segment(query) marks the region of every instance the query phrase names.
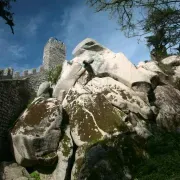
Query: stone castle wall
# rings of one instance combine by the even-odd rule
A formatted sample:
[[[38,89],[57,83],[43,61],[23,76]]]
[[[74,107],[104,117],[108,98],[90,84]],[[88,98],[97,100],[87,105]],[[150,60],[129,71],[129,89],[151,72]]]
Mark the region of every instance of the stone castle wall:
[[[16,119],[20,112],[24,109],[27,104],[28,100],[29,102],[30,95],[28,89],[28,84],[26,80],[1,80],[0,83],[0,126],[0,137],[3,137],[7,136],[7,128],[12,124],[14,119]]]
[[[26,79],[29,83],[29,88],[37,92],[39,86],[42,82],[47,81],[47,72],[58,65],[62,65],[65,60],[66,56],[66,48],[64,44],[64,43],[61,42],[54,38],[50,38],[44,48],[43,59],[43,65],[39,68],[36,69],[36,68],[29,70],[24,70],[22,73],[18,72],[14,72],[13,68],[8,68],[1,70],[0,71],[0,80],[4,80],[9,79],[7,80],[13,79],[17,80]]]
[[[8,138],[9,130],[12,126],[20,114],[25,108],[27,105],[30,98],[30,95],[28,89],[28,84],[26,80],[0,80],[0,161],[2,160],[6,160],[6,158],[9,158],[9,153],[8,155],[9,149],[9,140]]]

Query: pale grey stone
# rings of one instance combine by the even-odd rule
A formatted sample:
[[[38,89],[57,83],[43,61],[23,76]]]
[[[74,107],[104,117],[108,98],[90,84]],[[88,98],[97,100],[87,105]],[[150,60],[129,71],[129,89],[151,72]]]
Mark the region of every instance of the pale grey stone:
[[[47,165],[51,165],[56,162],[58,157],[56,152],[61,134],[60,126],[62,119],[62,110],[61,106],[57,100],[53,98],[46,99],[42,98],[38,98],[31,104],[29,108],[25,110],[23,114],[18,118],[17,122],[11,132],[11,135],[13,146],[15,158],[18,164],[25,166],[31,166],[37,164]]]
[[[44,82],[40,85],[37,93],[37,97],[42,96],[44,94],[49,94],[50,97],[49,91],[50,89],[50,83],[46,81],[47,82]]]
[[[0,179],[3,180],[30,180],[31,178],[31,177],[25,168],[21,166],[14,162],[1,162],[0,165]]]

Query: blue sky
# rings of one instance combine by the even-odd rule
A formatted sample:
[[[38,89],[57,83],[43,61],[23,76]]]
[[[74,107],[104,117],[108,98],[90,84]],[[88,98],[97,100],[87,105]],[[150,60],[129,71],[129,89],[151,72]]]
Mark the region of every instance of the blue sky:
[[[39,0],[35,1],[25,0],[21,1],[17,0],[17,2],[12,4],[12,9],[15,14],[14,19],[16,25],[14,29],[16,34],[11,34],[10,28],[6,25],[2,19],[0,19],[0,68],[12,67],[16,70],[22,71],[24,69],[36,68],[42,64],[43,50],[45,44],[50,37],[55,37],[66,44],[67,51],[67,55],[66,59],[68,60],[72,59],[72,52],[76,45],[84,39],[88,37],[92,38],[108,48],[115,52],[122,52],[135,64],[140,61],[149,59],[149,51],[144,42],[138,43],[136,38],[127,39],[122,32],[116,29],[119,28],[115,20],[110,19],[108,14],[104,12],[100,13],[93,13],[96,11],[92,8],[88,7],[85,0]]]

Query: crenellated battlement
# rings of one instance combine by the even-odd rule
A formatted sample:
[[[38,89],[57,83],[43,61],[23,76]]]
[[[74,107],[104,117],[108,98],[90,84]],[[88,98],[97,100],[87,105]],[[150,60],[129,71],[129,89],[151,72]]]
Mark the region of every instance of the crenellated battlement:
[[[38,75],[38,74],[46,71],[43,66],[39,66],[41,67],[30,69],[29,69],[22,71],[14,71],[14,69],[10,67],[10,68],[1,69],[0,72],[0,80],[9,79],[15,79],[19,80],[17,79],[27,78],[33,75]]]
[[[10,68],[0,69],[0,79],[12,79],[14,70],[12,69],[14,68],[8,67]]]
[[[36,75],[40,73],[45,72],[45,70],[43,66],[41,66],[38,68],[29,69],[22,71],[24,72],[16,71],[13,73],[13,79],[15,79],[28,78],[29,76]]]
[[[64,62],[66,57],[66,47],[64,43],[55,38],[51,37],[46,44],[44,48],[43,57],[43,63],[40,67],[27,70],[25,70],[22,72],[15,71],[11,67],[0,70],[0,80],[9,79],[18,79],[27,78],[31,76],[39,76],[39,74],[43,74],[41,73],[49,70]],[[42,73],[44,74],[46,73]]]

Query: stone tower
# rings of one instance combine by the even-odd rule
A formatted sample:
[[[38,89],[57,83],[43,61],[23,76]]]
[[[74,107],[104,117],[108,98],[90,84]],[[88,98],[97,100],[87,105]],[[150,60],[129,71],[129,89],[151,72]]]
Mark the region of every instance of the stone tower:
[[[44,48],[43,61],[43,65],[45,70],[49,70],[55,67],[59,64],[61,64],[65,61],[66,55],[66,48],[64,44],[65,43],[63,43],[55,38],[50,38]]]

